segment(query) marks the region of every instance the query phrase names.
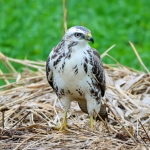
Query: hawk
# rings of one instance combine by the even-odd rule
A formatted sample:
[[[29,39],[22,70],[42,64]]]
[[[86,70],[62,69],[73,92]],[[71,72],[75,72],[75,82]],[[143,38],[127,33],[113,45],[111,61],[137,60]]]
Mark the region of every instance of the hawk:
[[[95,49],[91,48],[88,42],[90,41],[94,44],[94,40],[91,34],[90,30],[82,26],[74,26],[67,30],[64,36],[57,46],[53,48],[49,55],[46,65],[46,73],[47,79],[49,83],[55,92],[62,104],[64,109],[64,116],[62,124],[61,129],[67,127],[67,112],[70,106],[71,101],[77,101],[82,111],[89,114],[90,118],[90,127],[93,128],[93,118],[95,119],[97,117],[97,113],[101,114],[106,116],[106,111],[101,111],[102,107],[101,106],[101,100],[105,93],[105,75],[104,70],[99,53]]]

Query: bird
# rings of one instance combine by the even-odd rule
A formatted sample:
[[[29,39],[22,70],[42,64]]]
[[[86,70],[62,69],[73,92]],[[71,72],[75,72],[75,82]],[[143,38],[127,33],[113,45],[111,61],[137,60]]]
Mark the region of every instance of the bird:
[[[62,39],[51,51],[48,57],[46,64],[46,76],[48,81],[50,85],[53,89],[61,103],[64,111],[64,115],[62,123],[60,128],[61,130],[67,128],[67,113],[69,108],[72,101],[77,101],[81,110],[89,115],[90,119],[90,128],[93,129],[94,127],[94,119],[96,119],[98,112],[104,118],[108,115],[102,102],[102,97],[104,97],[106,88],[105,73],[103,65],[101,59],[100,55],[97,50],[96,50],[89,45],[89,41],[90,42],[94,43],[94,39],[89,29],[83,26],[73,26],[67,30]]]

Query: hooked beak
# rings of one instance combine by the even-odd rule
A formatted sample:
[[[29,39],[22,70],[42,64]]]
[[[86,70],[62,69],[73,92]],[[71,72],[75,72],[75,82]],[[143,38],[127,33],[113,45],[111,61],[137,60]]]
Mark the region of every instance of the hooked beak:
[[[92,42],[93,45],[94,41],[94,40],[91,34],[92,33],[88,33],[85,39]]]

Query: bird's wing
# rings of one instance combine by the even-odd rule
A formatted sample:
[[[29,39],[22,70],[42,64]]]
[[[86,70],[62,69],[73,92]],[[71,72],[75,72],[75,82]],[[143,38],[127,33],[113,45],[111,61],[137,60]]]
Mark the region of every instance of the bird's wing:
[[[101,95],[104,96],[106,87],[105,79],[105,75],[103,65],[99,54],[96,50],[91,48],[92,49],[88,50],[89,56],[90,54],[90,60],[91,58],[90,64],[92,65],[92,69],[93,77],[95,78],[99,85],[101,90]],[[105,104],[101,104],[101,108],[99,112],[99,114],[104,121],[108,116],[108,114],[107,113]],[[87,102],[85,101],[79,101],[78,103],[80,108],[81,108],[82,111],[88,114],[87,106]],[[99,117],[97,117],[96,120],[99,120]]]
[[[47,79],[52,88],[53,88],[53,83],[52,79],[53,73],[50,67],[50,56],[49,56],[47,61],[46,64],[46,73]]]
[[[92,62],[92,67],[93,65],[92,72],[94,77],[97,81],[101,89],[101,95],[104,96],[106,87],[105,74],[102,62],[99,54],[98,51],[94,50],[96,49],[91,49],[93,61]]]
[[[57,60],[52,63],[54,63],[53,66],[57,65],[57,63],[61,60],[59,59],[63,56],[63,52],[62,48],[64,44],[65,41],[63,39],[58,45],[51,50],[50,54],[46,63],[46,73],[47,79],[49,83],[53,89],[54,91],[53,80],[53,73],[51,68],[50,67],[50,62],[52,59],[56,59]]]

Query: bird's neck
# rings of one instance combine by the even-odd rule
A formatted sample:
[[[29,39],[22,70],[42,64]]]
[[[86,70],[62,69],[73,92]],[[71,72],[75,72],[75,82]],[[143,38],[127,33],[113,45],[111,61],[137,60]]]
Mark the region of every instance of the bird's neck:
[[[69,52],[80,52],[86,50],[84,49],[89,49],[90,47],[90,45],[86,42],[69,42],[71,43],[66,43],[66,50],[68,50],[64,53]]]

